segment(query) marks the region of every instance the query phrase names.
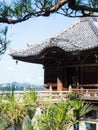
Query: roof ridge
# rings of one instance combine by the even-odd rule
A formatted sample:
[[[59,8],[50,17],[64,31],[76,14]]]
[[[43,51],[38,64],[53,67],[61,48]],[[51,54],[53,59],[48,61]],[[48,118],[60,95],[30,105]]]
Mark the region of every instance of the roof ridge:
[[[89,20],[89,24],[91,25],[92,29],[97,36],[98,36],[98,26],[97,28],[96,23],[98,23],[97,19],[96,22],[93,18]]]
[[[70,29],[80,22],[80,20],[78,20],[76,21],[70,25],[68,26],[63,30],[57,33],[53,36],[51,38],[57,37],[58,36]]]
[[[80,22],[79,18],[78,20],[74,22],[74,23],[68,26],[64,29],[59,32],[58,32],[55,34],[46,39],[42,40],[39,42],[32,44],[28,44],[28,47],[31,47],[37,44],[38,45],[42,44],[46,44],[46,42],[47,42],[58,37],[60,35],[73,27]]]
[[[88,21],[92,28],[94,32],[98,35],[98,29],[94,23],[94,22],[98,22],[98,19],[95,17],[83,17],[81,18],[80,18],[72,24],[67,27],[63,30],[59,32],[53,36],[51,38],[57,37],[58,36],[70,29],[73,28],[73,27],[81,22],[85,22]],[[50,39],[50,38],[49,38],[49,39]]]
[[[12,55],[11,53],[10,55],[14,57],[17,56],[23,56],[21,57],[28,56],[34,56],[39,54],[44,50],[50,47],[52,47],[56,46],[62,49],[66,52],[83,51],[88,49],[92,49],[93,48],[98,47],[98,20],[96,18],[86,17],[87,18],[82,18],[77,20],[71,25],[67,27],[62,31],[49,38],[47,38],[47,39],[40,42],[36,44],[27,45],[27,48],[23,50],[19,51],[13,51]],[[16,56],[15,54],[16,52]]]
[[[98,23],[98,19],[95,17],[82,17],[81,19],[80,17],[80,22],[84,22],[88,21],[92,29],[97,36],[98,36],[98,26],[97,28],[96,23]]]
[[[98,21],[96,17],[80,17],[80,21],[88,21],[93,20],[94,21]]]
[[[27,49],[34,47],[34,44],[36,46],[41,44],[45,44],[51,40],[55,39],[60,35],[70,29],[78,23],[79,23],[79,20],[76,21],[72,24],[67,27],[63,30],[53,35],[46,39],[42,40],[39,42],[37,42],[33,44],[27,44],[27,48],[25,49],[29,48]]]

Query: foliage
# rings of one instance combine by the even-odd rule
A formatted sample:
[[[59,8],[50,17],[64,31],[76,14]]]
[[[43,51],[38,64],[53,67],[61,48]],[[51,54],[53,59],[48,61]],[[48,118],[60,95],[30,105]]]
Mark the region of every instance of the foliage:
[[[81,98],[78,93],[76,95],[72,93],[71,92],[69,97],[72,97],[67,99],[69,100],[65,101],[61,100],[60,102],[56,103],[49,102],[45,104],[44,105],[44,112],[38,120],[39,122],[39,129],[42,130],[44,129],[49,130],[62,130],[60,129],[65,130],[65,129],[67,130],[72,126],[77,126],[75,125],[79,126],[79,122],[84,119],[85,119],[85,115],[90,111],[92,110],[92,105],[88,104],[85,104],[84,101],[81,100]],[[74,97],[73,99],[71,98]]]
[[[8,23],[9,24],[13,24],[24,21],[32,17],[33,16],[37,17],[40,16],[48,16],[52,13],[58,13],[62,14],[66,16],[92,16],[92,13],[95,12],[97,13],[98,11],[97,9],[98,5],[98,0],[66,0],[60,0],[62,1],[56,0],[14,0],[10,0],[10,2],[4,1],[4,0],[0,2],[0,11],[1,11],[0,15],[1,17],[0,22]],[[94,14],[95,16],[98,14]]]
[[[33,130],[33,128],[30,117],[28,115],[26,116],[25,117],[23,121],[22,128],[24,130]]]
[[[14,89],[13,90],[8,92],[9,93],[4,93],[4,91],[2,95],[0,95],[0,129],[3,130],[7,130],[7,129],[12,127],[13,128],[16,130],[62,130],[67,130],[72,126],[77,124],[78,125],[81,120],[85,119],[85,114],[92,110],[92,106],[89,104],[85,104],[84,101],[82,101],[80,97],[78,97],[71,93],[69,97],[75,97],[72,99],[73,98],[68,98],[68,100],[62,100],[62,99],[55,103],[54,103],[50,100],[46,102],[41,102],[40,100],[40,104],[37,100],[37,92],[33,91],[30,90],[30,91],[20,95],[15,94]],[[38,109],[38,113],[37,111]]]
[[[27,20],[33,17],[38,17],[40,16],[47,17],[54,13],[59,14],[61,14],[68,17],[82,17],[93,16],[97,17],[98,15],[98,0],[8,0],[1,0],[0,3],[0,23],[9,24],[14,24],[22,22]],[[4,53],[6,50],[7,46],[9,42],[6,38],[7,38],[5,33],[3,37],[1,32],[0,41],[0,55]],[[5,26],[5,30],[7,29]]]
[[[7,37],[8,27],[6,26],[2,28],[0,32],[0,55],[4,54],[10,41],[7,39]]]
[[[81,93],[77,92],[72,92],[74,93],[69,93],[68,96],[68,100],[75,100],[78,99],[76,100],[81,99]]]
[[[73,112],[74,120],[75,121],[74,124],[74,128],[78,130],[79,130],[79,124],[81,120],[85,119],[85,115],[91,111],[93,106],[92,105],[88,103],[89,104],[84,104],[86,103],[82,100],[81,95],[82,94],[78,93],[74,92],[76,93],[70,93],[68,97],[70,107],[73,108]]]
[[[17,94],[15,95],[14,91],[10,91],[12,92],[4,93],[3,92],[3,96],[2,94],[0,100],[1,100],[0,105],[0,122],[2,122],[0,126],[0,130],[1,128],[5,130],[6,129],[10,127],[14,127],[15,129],[16,130],[21,130],[22,128],[22,127],[23,122],[26,122],[27,118],[28,116],[28,118],[32,118],[35,112],[36,108],[36,97],[37,99],[36,94],[36,92],[32,91],[31,91],[27,93],[24,94],[26,95],[17,95]]]

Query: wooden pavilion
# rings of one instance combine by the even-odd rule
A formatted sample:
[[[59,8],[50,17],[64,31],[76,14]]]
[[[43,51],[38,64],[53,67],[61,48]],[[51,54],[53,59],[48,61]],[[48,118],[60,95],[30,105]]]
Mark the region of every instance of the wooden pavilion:
[[[51,38],[39,44],[36,44],[28,45],[26,49],[22,50],[12,50],[10,54],[13,58],[13,59],[32,63],[42,64],[44,68],[44,86],[48,89],[50,85],[51,86],[53,90],[59,90],[57,91],[67,90],[67,89],[71,84],[72,88],[81,87],[81,86],[87,88],[97,88],[98,80],[98,23],[97,18],[93,18],[85,17],[87,18],[82,18],[71,26],[67,28],[62,32]]]

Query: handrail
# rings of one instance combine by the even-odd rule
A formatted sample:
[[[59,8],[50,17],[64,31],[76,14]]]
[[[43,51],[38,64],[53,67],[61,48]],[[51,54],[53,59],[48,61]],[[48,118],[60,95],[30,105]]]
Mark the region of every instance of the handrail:
[[[94,101],[92,100],[97,101],[98,99],[98,89],[82,89],[84,90],[78,89],[72,89],[69,91],[40,91],[38,94],[40,95],[37,97],[40,97],[38,98],[42,100],[43,99],[47,100],[45,99],[50,99],[51,97],[52,100],[57,99],[65,99],[66,100],[68,96],[69,93],[74,93],[79,92],[80,93],[83,100],[84,100],[88,99]]]
[[[98,84],[79,84],[79,87],[98,87]]]
[[[86,100],[98,101],[98,89],[72,89],[69,91],[37,91],[38,95],[38,100],[48,100],[52,99],[53,100],[57,100],[61,99],[66,100],[68,96],[69,93],[76,93],[77,92],[81,94],[83,100],[84,100],[88,99]],[[14,94],[15,92],[15,96],[27,93],[28,92],[30,91],[15,91]],[[0,95],[10,93],[7,91],[4,92],[0,91]]]

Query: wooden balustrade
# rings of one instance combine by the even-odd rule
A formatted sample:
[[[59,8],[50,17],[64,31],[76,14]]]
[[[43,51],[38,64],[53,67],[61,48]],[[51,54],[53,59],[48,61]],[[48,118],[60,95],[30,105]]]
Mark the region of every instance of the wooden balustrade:
[[[78,88],[81,89],[81,88],[86,89],[98,89],[98,84],[79,84]]]
[[[66,100],[68,95],[69,91],[42,91],[38,92],[38,100],[44,101],[48,100],[57,101],[61,99]]]
[[[78,93],[76,92],[80,93],[83,100],[87,100],[91,102],[92,100],[92,102],[96,102],[97,104],[98,100],[98,89],[82,89],[84,90],[80,89],[72,89],[69,91],[40,91],[38,94],[38,99],[43,100],[50,100],[50,99],[54,101],[55,100],[60,100],[61,99],[66,100],[69,93]]]
[[[70,91],[51,91],[53,90],[49,91],[38,91],[38,100],[41,101],[39,100],[43,101],[41,100],[45,101],[48,100],[57,101],[61,99],[66,100],[67,100],[67,97],[69,93],[77,93],[77,92],[81,94],[82,99],[89,102],[94,102],[98,103],[98,89],[70,89]],[[20,95],[22,95],[26,93],[27,92],[29,91],[16,91],[14,92],[16,97]],[[5,91],[7,92],[4,92],[0,91],[0,95],[5,94],[10,92]]]

